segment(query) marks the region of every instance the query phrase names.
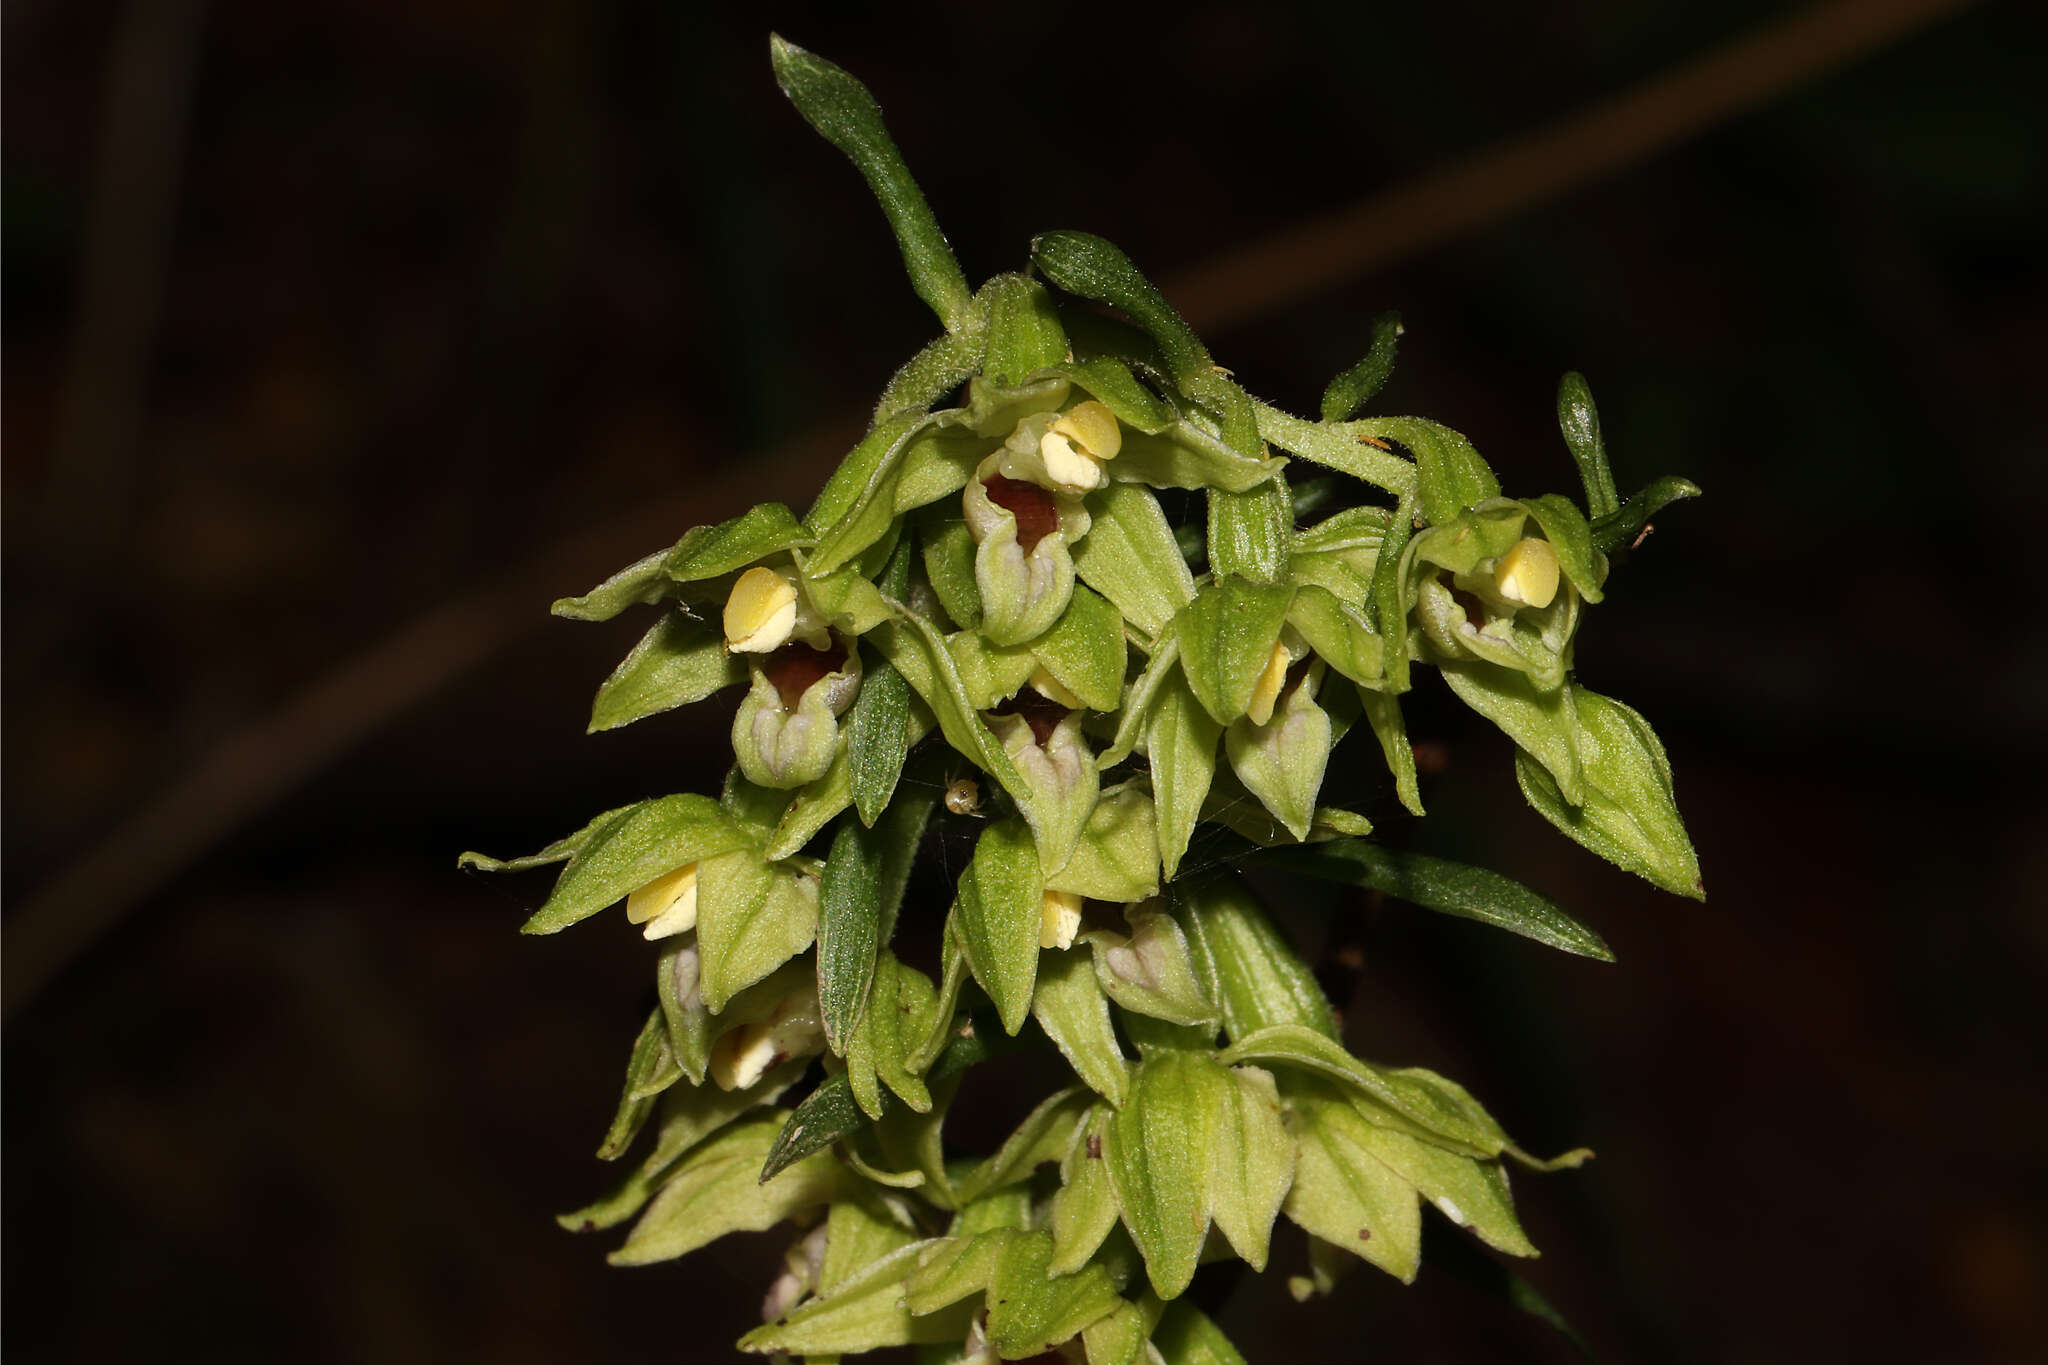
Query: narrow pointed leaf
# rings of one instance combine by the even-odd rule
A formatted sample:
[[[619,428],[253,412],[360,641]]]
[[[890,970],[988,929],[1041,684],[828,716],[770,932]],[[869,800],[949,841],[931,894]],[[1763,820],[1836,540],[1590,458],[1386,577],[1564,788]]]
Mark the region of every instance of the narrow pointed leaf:
[[[1140,326],[1158,346],[1176,380],[1185,384],[1190,377],[1209,372],[1212,362],[1198,338],[1157,289],[1118,247],[1103,239],[1083,232],[1059,231],[1042,234],[1031,243],[1032,266],[1056,287],[1076,296],[1112,305]]]
[[[1562,435],[1579,469],[1585,490],[1587,514],[1595,520],[1612,515],[1620,505],[1596,407],[1584,375],[1569,371],[1560,382],[1557,399],[1557,418]]]
[[[841,68],[776,36],[771,36],[771,56],[779,85],[806,119],[824,137],[853,161],[879,202],[895,234],[914,290],[934,311],[950,332],[957,332],[973,326],[975,310],[965,278],[932,213],[886,129],[880,109],[864,85]]]
[[[646,556],[614,574],[584,594],[555,600],[550,609],[552,614],[573,620],[599,622],[612,619],[634,605],[648,605],[660,601],[672,591],[673,583],[664,569],[673,549],[663,549]]]
[[[1612,952],[1597,933],[1548,898],[1503,875],[1465,864],[1389,848],[1361,840],[1335,840],[1271,855],[1278,864],[1325,879],[1363,886],[1421,907],[1501,928],[1566,952],[1603,961],[1614,961]]]
[[[1371,326],[1369,350],[1359,362],[1333,379],[1325,391],[1320,407],[1323,422],[1340,422],[1349,419],[1373,397],[1385,383],[1394,366],[1397,343],[1404,330],[1398,313],[1386,312],[1375,318]]]
[[[1207,1181],[1214,1223],[1253,1270],[1264,1270],[1271,1228],[1294,1177],[1294,1145],[1284,1127],[1277,1090],[1271,1074],[1253,1066],[1226,1070],[1214,1067],[1215,1120]]]
[[[1162,876],[1169,880],[1175,875],[1212,784],[1217,748],[1223,729],[1199,703],[1184,676],[1176,676],[1162,689],[1146,732],[1146,750],[1151,773]]]
[[[819,884],[817,929],[817,969],[821,1015],[828,1043],[835,1053],[842,1055],[866,1008],[879,948],[881,877],[884,849],[881,834],[852,819],[839,821]]]

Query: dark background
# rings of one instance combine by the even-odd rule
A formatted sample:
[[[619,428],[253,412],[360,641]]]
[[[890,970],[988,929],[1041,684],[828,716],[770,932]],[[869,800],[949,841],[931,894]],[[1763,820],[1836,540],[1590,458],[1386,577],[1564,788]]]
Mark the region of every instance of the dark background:
[[[1779,5],[1297,6],[733,6],[690,17],[674,4],[10,0],[5,13],[5,1347],[10,1359],[716,1361],[747,1322],[782,1240],[750,1237],[656,1270],[616,1271],[550,1221],[608,1179],[591,1158],[644,1003],[646,953],[610,918],[546,941],[513,932],[546,884],[458,875],[457,850],[523,851],[627,799],[714,782],[730,700],[594,739],[580,735],[588,694],[643,626],[552,621],[547,601],[756,498],[804,502],[894,366],[933,332],[856,177],[777,96],[765,51],[771,25],[869,80],[972,278],[1021,265],[1032,232],[1067,225],[1111,235],[1159,279],[1200,281],[1205,262],[1565,117],[1783,16]],[[1647,713],[1667,740],[1711,895],[1704,907],[1658,894],[1558,839],[1516,796],[1505,742],[1454,705],[1420,700],[1412,723],[1445,757],[1426,822],[1383,821],[1389,838],[1470,855],[1559,897],[1609,937],[1621,964],[1598,966],[1399,906],[1343,905],[1329,930],[1365,950],[1346,1010],[1355,1048],[1461,1076],[1530,1148],[1597,1147],[1592,1166],[1517,1184],[1542,1259],[1527,1272],[1610,1360],[2033,1360],[2042,1340],[2044,878],[2041,365],[2048,352],[2041,12],[2013,4],[1943,17],[1654,156],[1208,333],[1214,354],[1254,390],[1301,411],[1362,348],[1372,313],[1398,306],[1410,331],[1380,410],[1422,412],[1468,432],[1515,492],[1577,488],[1550,411],[1562,370],[1590,375],[1625,487],[1680,471],[1708,496],[1664,515],[1581,632],[1580,676]],[[1434,1274],[1409,1291],[1366,1271],[1334,1301],[1293,1309],[1275,1277],[1222,1299],[1221,1320],[1258,1362],[1568,1360],[1544,1329]]]

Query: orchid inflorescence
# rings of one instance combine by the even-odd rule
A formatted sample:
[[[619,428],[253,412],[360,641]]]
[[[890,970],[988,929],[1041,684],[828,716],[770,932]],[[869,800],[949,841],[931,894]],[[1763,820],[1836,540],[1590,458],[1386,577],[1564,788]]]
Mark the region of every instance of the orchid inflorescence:
[[[735,1231],[801,1228],[743,1350],[818,1358],[916,1342],[936,1361],[1018,1359],[1051,1351],[1096,1365],[1241,1359],[1184,1294],[1202,1261],[1234,1256],[1262,1270],[1280,1213],[1309,1235],[1307,1295],[1360,1258],[1405,1281],[1418,1272],[1424,1203],[1501,1253],[1533,1256],[1509,1198],[1508,1163],[1555,1168],[1524,1153],[1462,1087],[1429,1071],[1370,1063],[1347,1051],[1325,994],[1241,871],[1350,882],[1605,960],[1600,937],[1548,900],[1498,874],[1386,848],[1360,813],[1320,803],[1333,749],[1358,729],[1408,812],[1424,814],[1399,700],[1422,665],[1514,740],[1517,780],[1531,804],[1571,839],[1671,892],[1702,894],[1662,747],[1638,713],[1573,681],[1573,641],[1618,549],[1691,485],[1670,478],[1620,500],[1584,381],[1567,376],[1558,415],[1587,496],[1508,499],[1469,441],[1427,419],[1356,417],[1387,376],[1400,326],[1381,318],[1366,359],[1331,383],[1314,422],[1247,395],[1117,247],[1077,231],[1037,237],[1026,272],[997,275],[972,293],[863,87],[845,72],[777,38],[776,75],[802,114],[866,174],[893,225],[914,286],[946,328],[891,379],[870,427],[801,519],[776,502],[686,535],[554,610],[585,621],[655,605],[662,615],[598,692],[590,728],[610,729],[744,684],[722,793],[669,795],[608,812],[530,858],[464,861],[500,871],[566,864],[526,931],[549,934],[619,903],[657,949],[658,1004],[642,1028],[601,1157],[622,1158],[651,1126],[651,1145],[609,1195],[562,1220],[578,1230],[636,1222],[614,1263],[666,1261]],[[965,1073],[998,1051],[1042,1040],[1073,1072],[993,1154],[975,1160],[947,1147],[941,1127]],[[895,936],[900,914],[939,910],[907,892],[922,848],[972,835],[936,944]],[[1174,506],[1207,512],[1176,530],[1158,492]],[[1276,449],[1330,472],[1307,480]]]

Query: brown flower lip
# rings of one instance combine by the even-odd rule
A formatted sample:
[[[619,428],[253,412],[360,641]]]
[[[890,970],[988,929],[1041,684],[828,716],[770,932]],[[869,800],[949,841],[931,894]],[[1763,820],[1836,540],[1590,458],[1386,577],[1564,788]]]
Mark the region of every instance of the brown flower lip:
[[[1051,492],[1034,484],[993,474],[983,480],[983,486],[990,501],[1013,515],[1017,525],[1016,543],[1025,553],[1029,554],[1041,539],[1059,529],[1058,511]]]
[[[1041,746],[1047,743],[1057,726],[1069,713],[1068,709],[1027,687],[994,708],[992,714],[1020,716],[1030,726],[1035,742]]]
[[[800,642],[792,641],[771,653],[762,665],[763,671],[777,690],[784,709],[793,711],[797,709],[805,692],[819,680],[841,669],[846,659],[846,648],[836,640],[830,649],[818,650]]]

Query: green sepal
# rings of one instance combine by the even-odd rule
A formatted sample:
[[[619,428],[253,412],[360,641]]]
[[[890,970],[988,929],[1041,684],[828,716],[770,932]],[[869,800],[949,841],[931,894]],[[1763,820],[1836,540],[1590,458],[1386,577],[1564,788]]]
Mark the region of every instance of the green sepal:
[[[779,1125],[775,1117],[765,1116],[733,1123],[682,1161],[643,1213],[623,1246],[606,1258],[613,1265],[641,1265],[673,1259],[734,1231],[760,1231],[830,1199],[842,1186],[844,1172],[828,1154],[817,1153],[764,1184],[755,1179],[761,1163],[774,1143]]]
[[[1160,435],[1180,419],[1173,407],[1159,398],[1136,377],[1127,363],[1112,356],[1095,356],[1086,360],[1061,364],[1056,368],[1074,384],[1105,405],[1123,428],[1147,435]]]
[[[1569,953],[1611,963],[1614,955],[1597,933],[1552,901],[1511,878],[1467,864],[1389,848],[1360,840],[1338,840],[1275,856],[1287,868],[1321,878],[1365,887],[1427,909],[1497,927]]]
[[[1120,1209],[1104,1156],[1106,1129],[1113,1111],[1096,1104],[1061,1165],[1061,1186],[1052,1198],[1045,1223],[1053,1235],[1054,1253],[1049,1267],[1053,1273],[1070,1273],[1091,1260],[1120,1220]]]
[[[1580,726],[1571,701],[1571,687],[1543,691],[1528,674],[1483,663],[1446,662],[1439,665],[1440,675],[1465,704],[1488,719],[1517,745],[1524,755],[1539,762],[1564,802],[1577,807],[1587,800],[1579,743]]]
[[[946,637],[946,646],[961,680],[967,701],[977,711],[992,710],[1023,688],[1037,664],[1031,645],[998,647],[990,644],[978,630],[962,629]]]
[[[665,557],[664,570],[670,581],[685,583],[720,577],[796,547],[809,546],[810,538],[784,504],[764,502],[721,524],[691,528]]]
[[[1580,801],[1570,801],[1550,772],[1523,749],[1516,752],[1516,777],[1527,800],[1563,833],[1598,855],[1670,892],[1693,899],[1705,899],[1697,858],[1676,806],[1670,766],[1662,745],[1646,720],[1627,705],[1575,685],[1567,690],[1579,733],[1576,744],[1584,780]]]
[[[1403,807],[1417,817],[1425,814],[1419,791],[1419,779],[1413,749],[1406,730],[1398,695],[1362,687],[1357,688],[1362,711],[1379,745],[1395,784],[1396,795]]]
[[[1019,820],[1005,820],[990,824],[981,834],[968,868],[960,879],[950,921],[964,949],[974,977],[995,1004],[1006,1032],[1015,1035],[1028,1015],[1037,968],[1042,889],[1038,850],[1029,828]]]
[[[966,523],[958,508],[930,507],[922,510],[917,517],[918,538],[927,579],[951,623],[962,630],[974,630],[981,621],[982,605],[975,574],[976,545]]]
[[[1124,1224],[1143,1256],[1153,1291],[1168,1300],[1182,1293],[1192,1278],[1209,1226],[1208,1185],[1209,1137],[1214,1125],[1215,1064],[1200,1054],[1166,1050],[1150,1053],[1137,1066],[1128,1103],[1108,1119],[1102,1137],[1102,1153]]]
[[[652,627],[601,686],[594,701],[586,733],[609,730],[664,711],[700,701],[727,686],[743,681],[747,671],[740,659],[725,652],[723,636],[716,627],[680,611],[672,611]]]
[[[504,873],[520,872],[569,860],[617,817],[637,808],[637,804],[602,812],[576,831],[552,842],[534,854],[507,859],[499,859],[474,851],[463,852],[458,859],[458,867],[465,870]]]
[[[1298,840],[1307,839],[1316,813],[1316,803],[1335,738],[1331,716],[1317,702],[1315,693],[1323,671],[1319,661],[1310,664],[1308,674],[1284,694],[1266,725],[1257,724],[1247,715],[1230,722],[1224,734],[1224,749],[1233,771],[1244,787]]]
[[[1306,963],[1293,949],[1249,888],[1234,875],[1226,873],[1184,885],[1177,896],[1182,922],[1199,979],[1220,1009],[1225,1034],[1233,1043],[1274,1025],[1298,1025],[1334,1041],[1339,1037],[1334,1013]]]
[[[1072,551],[1077,577],[1113,604],[1124,619],[1154,640],[1195,595],[1194,581],[1159,504],[1150,489],[1136,484],[1115,483],[1088,496],[1091,530]]]
[[[672,591],[673,582],[664,570],[673,549],[662,549],[646,556],[614,574],[582,595],[557,599],[551,606],[551,613],[564,618],[588,622],[600,622],[612,619],[631,607],[659,602]]]
[[[587,1233],[613,1227],[636,1215],[660,1188],[679,1159],[706,1138],[756,1107],[771,1104],[806,1070],[808,1060],[798,1060],[769,1071],[749,1090],[727,1092],[715,1086],[694,1085],[669,1089],[660,1099],[660,1119],[654,1146],[645,1157],[606,1194],[584,1208],[557,1216],[557,1223],[569,1232]]]
[[[1482,1157],[1496,1157],[1506,1145],[1506,1137],[1460,1087],[1421,1068],[1389,1069],[1359,1060],[1330,1039],[1301,1025],[1274,1025],[1237,1040],[1217,1056],[1219,1061],[1230,1065],[1252,1062],[1304,1070],[1340,1081],[1384,1108],[1391,1122],[1436,1145]]]
[[[1085,947],[1063,950],[1042,950],[1032,1005],[1032,1015],[1081,1080],[1115,1106],[1122,1107],[1128,1090],[1130,1064],[1117,1041],[1106,997],[1095,972],[1093,951]]]
[[[1067,339],[1051,297],[1042,285],[1022,274],[1008,273],[992,277],[982,287],[977,296],[987,311],[984,374],[996,384],[1019,385],[1036,372],[1062,363],[1068,356]]]
[[[1381,313],[1371,324],[1369,350],[1359,362],[1334,378],[1326,388],[1320,406],[1321,420],[1326,423],[1346,421],[1359,411],[1384,385],[1394,366],[1397,343],[1404,330],[1398,312]]]
[[[1125,1301],[1119,1304],[1111,1313],[1089,1325],[1082,1334],[1086,1365],[1144,1365],[1148,1343],[1163,1306],[1155,1296],[1146,1293],[1143,1303]]]
[[[1410,689],[1410,675],[1407,620],[1410,597],[1402,566],[1412,534],[1417,495],[1412,487],[1401,494],[1378,555],[1371,580],[1368,618],[1376,625],[1383,640],[1387,641],[1383,655],[1386,672],[1385,692],[1393,696]]]
[[[597,1153],[600,1160],[614,1160],[628,1150],[654,1110],[658,1096],[683,1076],[669,1041],[662,1013],[658,1007],[650,1014],[635,1042],[616,1112]]]
[[[852,1353],[901,1345],[958,1341],[967,1329],[973,1305],[922,1316],[913,1314],[904,1301],[904,1285],[915,1273],[931,1241],[917,1241],[892,1250],[818,1296],[801,1303],[782,1318],[748,1332],[737,1344],[738,1350],[760,1353],[805,1354],[813,1358],[822,1353]]]
[[[1286,614],[1286,622],[1297,630],[1314,653],[1342,675],[1358,683],[1377,684],[1385,674],[1382,640],[1364,617],[1362,595],[1358,607],[1347,604],[1326,588],[1311,584],[1298,587]]]
[[[1286,1088],[1288,1125],[1297,1145],[1294,1182],[1282,1207],[1287,1217],[1313,1236],[1359,1256],[1403,1282],[1412,1283],[1419,1266],[1421,1234],[1419,1197],[1414,1187],[1380,1159],[1372,1149],[1373,1127],[1335,1086],[1304,1080],[1290,1080]]]
[[[1606,560],[1596,551],[1588,523],[1577,507],[1559,494],[1546,494],[1537,498],[1521,500],[1520,504],[1537,522],[1557,557],[1562,574],[1578,591],[1585,602],[1597,604],[1603,600],[1602,588],[1607,572]]]
[[[1122,617],[1110,603],[1086,586],[1077,584],[1066,609],[1048,630],[1025,646],[1031,656],[1090,710],[1114,713],[1121,703],[1127,656]]]
[[[1285,577],[1292,548],[1293,526],[1291,497],[1283,477],[1276,472],[1268,483],[1240,493],[1211,488],[1208,497],[1207,544],[1210,567],[1217,576],[1234,575],[1259,584],[1277,584]]]
[[[893,953],[883,949],[875,967],[869,1003],[846,1047],[847,1073],[857,1101],[870,1118],[882,1118],[886,1107],[880,1086],[885,1085],[916,1113],[930,1113],[934,1100],[922,1076],[924,1068],[919,1053],[935,1020],[937,994],[928,976],[899,962]]]
[[[1178,614],[1174,626],[1183,672],[1196,698],[1220,726],[1245,714],[1254,689],[1280,635],[1295,590],[1285,584],[1262,584],[1227,575],[1210,583]]]
[[[990,1344],[1004,1359],[1023,1359],[1038,1356],[1081,1333],[1089,1325],[1110,1314],[1121,1302],[1109,1268],[1091,1263],[1070,1274],[1052,1274],[1053,1240],[1048,1231],[1009,1233],[1000,1252],[984,1296],[987,1307],[986,1335]]]
[[[1070,893],[1091,899],[1121,903],[1138,902],[1157,894],[1160,885],[1158,843],[1153,799],[1144,791],[1134,786],[1125,786],[1099,796],[1071,856],[1059,870],[1045,877],[1045,889]]]
[[[816,877],[764,860],[750,848],[699,861],[697,939],[701,961],[699,985],[706,1007],[716,1015],[743,989],[761,980],[813,944],[817,931],[818,881]]]
[[[1272,1224],[1293,1181],[1295,1148],[1285,1129],[1274,1077],[1263,1069],[1248,1067],[1216,1068],[1209,1084],[1214,1094],[1206,1180],[1211,1218],[1232,1247],[1255,1270],[1264,1271]]]
[[[893,373],[871,416],[871,425],[878,425],[907,412],[922,412],[967,381],[981,366],[985,337],[979,329],[969,329],[956,333],[946,332],[927,344]]]
[[[1145,748],[1150,766],[1162,876],[1169,880],[1176,874],[1213,782],[1217,745],[1224,730],[1198,701],[1185,676],[1173,676],[1162,689],[1146,727]]]
[[[1612,515],[1620,504],[1601,428],[1597,409],[1584,376],[1577,372],[1568,372],[1561,378],[1557,398],[1557,417],[1561,433],[1579,469],[1585,490],[1587,515],[1595,520]]]
[[[813,128],[852,160],[873,191],[895,234],[914,290],[935,312],[950,333],[972,327],[976,312],[966,281],[930,209],[884,125],[880,109],[863,84],[840,67],[771,34],[771,57],[779,86]]]
[[[618,902],[633,891],[682,866],[747,847],[747,835],[712,799],[692,793],[649,800],[621,810],[596,829],[569,859],[547,902],[526,921],[520,932],[531,934],[554,933]]]
[[[1215,494],[1247,494],[1264,491],[1270,480],[1276,478],[1287,462],[1265,454],[1255,443],[1245,451],[1191,421],[1181,417],[1155,434],[1135,429],[1125,431],[1121,453],[1105,466],[1105,472],[1116,482],[1161,488],[1206,489]],[[1281,519],[1270,509],[1261,509],[1258,515],[1277,521]]]
[[[1515,1216],[1504,1169],[1499,1161],[1479,1159],[1456,1153],[1392,1129],[1369,1122],[1358,1134],[1372,1154],[1416,1188],[1420,1194],[1455,1224],[1509,1255],[1532,1256],[1537,1254]]]
[[[805,525],[818,539],[805,560],[805,577],[822,578],[847,565],[888,533],[899,512],[895,495],[905,462],[905,454],[915,439],[949,414],[912,414],[896,417],[871,430],[843,460],[806,515]]]

